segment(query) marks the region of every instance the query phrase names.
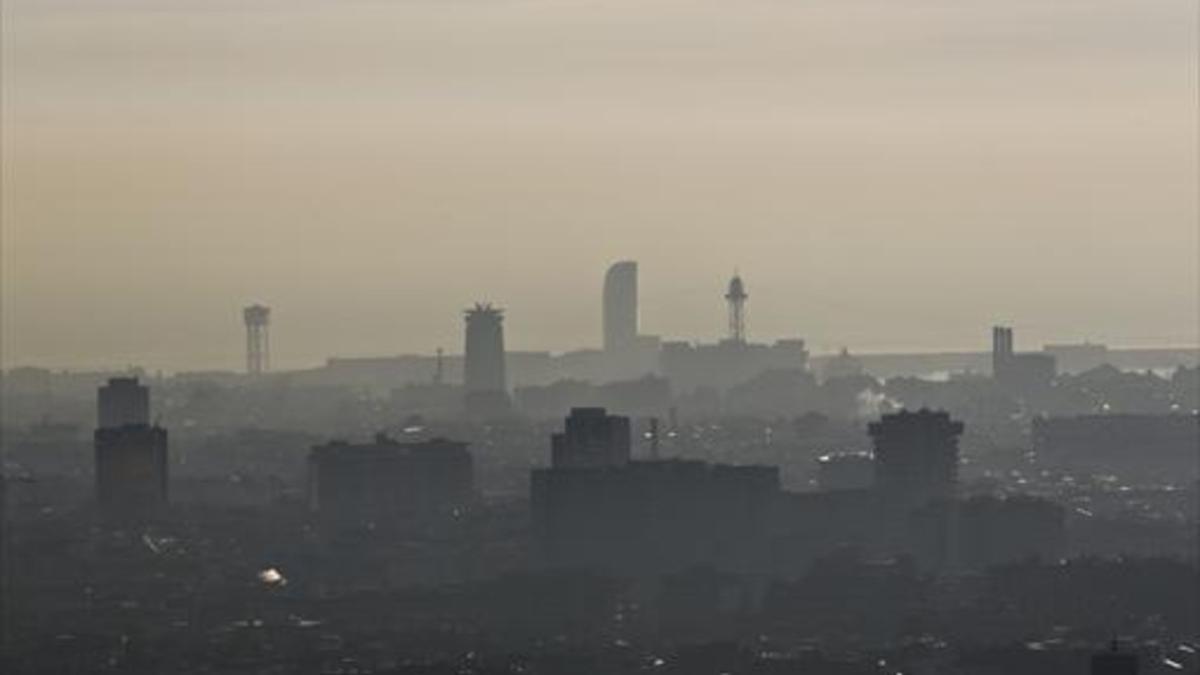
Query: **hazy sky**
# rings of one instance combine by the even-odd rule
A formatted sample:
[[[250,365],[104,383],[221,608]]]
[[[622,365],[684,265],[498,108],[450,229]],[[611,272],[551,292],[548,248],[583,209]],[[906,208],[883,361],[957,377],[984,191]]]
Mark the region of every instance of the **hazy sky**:
[[[1195,0],[279,0],[3,0],[3,142],[2,363],[84,367],[135,363],[169,370],[242,364],[241,306],[257,300],[274,306],[273,347],[278,366],[306,366],[330,356],[461,350],[461,308],[479,298],[505,306],[509,347],[558,350],[599,344],[599,291],[606,264],[623,257],[640,260],[643,330],[673,338],[714,339],[724,329],[723,285],[736,267],[747,281],[751,338],[806,337],[815,349],[985,348],[993,321],[1012,322],[1020,347],[1088,338],[1120,345],[1195,344],[1198,328],[1197,16]]]

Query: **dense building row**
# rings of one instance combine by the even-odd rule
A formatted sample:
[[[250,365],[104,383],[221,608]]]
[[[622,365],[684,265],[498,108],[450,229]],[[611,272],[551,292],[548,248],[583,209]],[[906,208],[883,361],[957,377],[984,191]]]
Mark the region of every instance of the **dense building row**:
[[[884,555],[909,553],[931,568],[977,567],[1030,556],[1051,557],[1061,548],[1063,515],[1059,507],[1034,499],[960,499],[957,494],[958,438],[964,427],[944,413],[925,410],[887,415],[869,426],[874,454],[822,458],[829,467],[843,465],[840,475],[828,467],[823,492],[798,494],[783,491],[778,467],[729,465],[677,459],[634,461],[630,420],[598,408],[576,408],[551,440],[550,467],[532,470],[529,498],[533,532],[545,564],[602,568],[624,574],[660,574],[702,565],[737,574],[773,575],[847,544]],[[446,526],[476,503],[473,459],[465,444],[441,439],[403,443],[380,433],[371,443],[333,442],[313,447],[309,455],[309,508],[325,531],[338,533]],[[99,391],[99,427],[95,435],[97,500],[106,513],[147,516],[165,504],[167,496],[166,430],[148,424],[149,402],[146,389],[134,380],[115,379]]]
[[[785,493],[776,467],[723,465],[692,461],[630,461],[628,450],[628,420],[596,409],[576,409],[567,420],[565,431],[555,437],[552,467],[534,470],[530,498],[535,533],[548,563],[571,566],[597,566],[624,573],[662,574],[700,565],[740,574],[786,575],[838,547],[852,546],[881,555],[910,554],[930,569],[979,568],[1012,560],[1054,557],[1061,552],[1065,535],[1063,509],[1049,502],[1031,498],[960,498],[957,494],[958,438],[964,427],[944,413],[924,410],[887,415],[869,428],[876,449],[873,456],[826,458],[826,462],[848,462],[847,477],[829,481],[835,489],[814,493]]]

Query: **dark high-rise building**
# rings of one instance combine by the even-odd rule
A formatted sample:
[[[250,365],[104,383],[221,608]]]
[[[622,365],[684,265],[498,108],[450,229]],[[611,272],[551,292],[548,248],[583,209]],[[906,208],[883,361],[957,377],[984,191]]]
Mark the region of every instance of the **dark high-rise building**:
[[[464,386],[468,392],[502,392],[507,391],[505,365],[505,351],[502,326],[503,318],[502,310],[494,308],[489,304],[477,303],[474,307],[465,311],[466,332],[465,343]]]
[[[106,513],[134,514],[145,515],[167,502],[167,430],[149,424],[149,391],[134,378],[113,378],[98,390],[98,426],[94,435],[96,497],[100,506]]]
[[[505,355],[503,332],[503,313],[489,304],[477,303],[474,307],[465,311],[465,340],[464,373],[465,406],[468,414],[489,416],[507,412],[508,406]]]
[[[97,500],[102,510],[110,514],[146,515],[167,502],[167,431],[159,427],[142,424],[97,429],[94,434],[95,454],[95,479]]]
[[[629,461],[629,421],[597,409],[573,409],[563,433],[553,436],[554,464],[550,469],[535,469],[531,476],[531,510],[535,532],[546,562],[556,565],[589,567],[637,575],[655,575],[703,564],[730,571],[764,570],[768,560],[770,525],[781,489],[777,467],[719,465],[696,461]]]
[[[884,497],[898,506],[912,508],[933,500],[951,498],[955,493],[959,452],[958,439],[965,427],[962,423],[951,419],[948,413],[923,409],[916,412],[902,411],[896,414],[884,415],[880,421],[869,424],[869,431],[874,443],[875,471],[875,485]]]
[[[631,452],[630,422],[627,417],[608,415],[604,408],[573,408],[565,423],[564,431],[552,435],[552,466],[557,467],[588,467],[621,466],[629,463]]]
[[[730,572],[764,572],[770,564],[770,527],[781,492],[778,467],[721,465],[689,460],[633,461],[622,466],[534,469],[531,478],[531,511],[534,529],[545,563],[614,571],[624,574],[653,576],[703,565]]]
[[[603,326],[603,344],[605,351],[614,352],[629,350],[636,342],[638,330],[638,269],[636,261],[621,261],[610,266],[605,276],[603,294],[602,322]]]
[[[381,434],[372,443],[358,444],[335,442],[313,448],[309,456],[310,470],[309,506],[325,525],[341,529],[413,523],[426,524],[442,522],[453,517],[473,500],[473,461],[465,443],[436,439],[418,443],[402,443]]]
[[[99,387],[97,402],[97,427],[102,429],[123,427],[129,425],[141,426],[148,425],[150,421],[149,389],[141,384],[135,376],[126,378],[111,378],[106,385]]]

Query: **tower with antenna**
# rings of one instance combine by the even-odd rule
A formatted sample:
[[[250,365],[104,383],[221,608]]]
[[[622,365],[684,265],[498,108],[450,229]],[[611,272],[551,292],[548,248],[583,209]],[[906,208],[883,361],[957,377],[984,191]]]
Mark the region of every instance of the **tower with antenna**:
[[[269,371],[269,331],[270,311],[268,307],[256,304],[245,308],[243,312],[246,329],[246,353],[247,373],[251,375],[259,375]]]
[[[735,344],[744,344],[746,339],[745,330],[745,303],[748,298],[741,276],[736,273],[729,283],[727,292],[724,297],[728,306],[728,341]]]

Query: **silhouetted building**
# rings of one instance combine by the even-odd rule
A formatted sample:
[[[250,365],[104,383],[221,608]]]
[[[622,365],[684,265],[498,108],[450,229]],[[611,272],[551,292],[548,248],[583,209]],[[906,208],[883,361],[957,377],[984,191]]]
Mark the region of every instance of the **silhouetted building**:
[[[725,297],[728,307],[728,341],[737,344],[746,343],[745,304],[748,299],[748,295],[745,290],[743,281],[740,276],[735,274],[729,283]]]
[[[605,274],[602,303],[603,351],[599,353],[576,352],[561,355],[559,373],[560,377],[575,378],[598,382],[637,378],[658,372],[658,354],[661,342],[658,336],[639,335],[638,266],[635,261],[620,261],[610,266]]]
[[[591,568],[635,575],[655,575],[700,565],[731,572],[765,572],[769,564],[770,528],[780,489],[778,467],[717,465],[698,461],[668,460],[628,463],[622,466],[536,469],[531,475],[531,507],[535,533],[547,564]]]
[[[506,413],[509,407],[506,376],[505,351],[503,335],[503,313],[489,304],[477,303],[474,307],[465,311],[466,333],[465,338],[464,373],[465,406],[468,414],[474,416],[492,416]]]
[[[106,385],[99,387],[97,401],[98,417],[97,427],[102,429],[123,427],[128,425],[141,426],[148,425],[150,421],[149,389],[140,384],[137,377],[110,378]]]
[[[767,565],[770,523],[780,491],[779,474],[777,467],[731,466],[679,460],[642,462],[629,462],[629,422],[624,418],[609,416],[601,409],[575,410],[567,420],[565,433],[554,435],[554,467],[531,472],[531,509],[535,534],[546,562],[552,565],[581,566],[638,575],[676,571],[698,564],[728,571],[761,571]]]
[[[149,424],[149,390],[134,378],[113,378],[97,392],[98,426],[94,434],[95,476],[96,496],[101,509],[109,514],[147,515],[167,501],[167,431]]]
[[[244,308],[243,315],[246,331],[246,347],[247,373],[251,375],[257,375],[267,372],[270,367],[269,338],[270,308],[257,304]]]
[[[603,345],[606,352],[619,352],[630,348],[636,339],[638,330],[638,269],[636,261],[622,261],[613,264],[606,272],[603,291]]]
[[[380,433],[371,444],[352,444],[338,441],[314,447],[309,456],[310,481],[309,506],[324,526],[340,529],[366,529],[412,523],[435,524],[457,516],[472,502],[474,492],[473,461],[465,443],[439,439],[416,443],[401,443]]]
[[[1048,386],[1056,374],[1056,362],[1052,355],[1044,353],[1034,353],[1016,354],[1014,347],[1013,329],[1008,327],[995,326],[993,332],[992,370],[995,381],[1003,387],[1013,392],[1021,392]]]
[[[1045,562],[1058,560],[1064,551],[1066,540],[1065,510],[1059,505],[1040,498],[1017,496],[1002,498],[981,496],[963,500],[945,500],[928,503],[913,513],[909,525],[909,550],[920,564],[927,569],[959,569],[980,570],[999,565],[1034,560]]]
[[[167,431],[159,427],[142,424],[97,429],[94,435],[96,496],[102,511],[111,514],[148,515],[167,502],[168,471],[167,458]]]
[[[1108,651],[1093,655],[1091,662],[1091,675],[1137,675],[1139,668],[1137,654],[1122,652],[1115,639]]]
[[[883,416],[880,421],[869,424],[869,433],[874,443],[876,487],[886,499],[901,507],[912,508],[936,499],[948,499],[954,496],[957,481],[958,439],[965,427],[962,423],[951,419],[948,413],[923,409],[916,412],[903,411]]]
[[[559,468],[613,467],[625,465],[630,461],[631,447],[630,420],[626,417],[609,415],[604,408],[573,408],[565,423],[564,431],[552,435],[552,466]]]

